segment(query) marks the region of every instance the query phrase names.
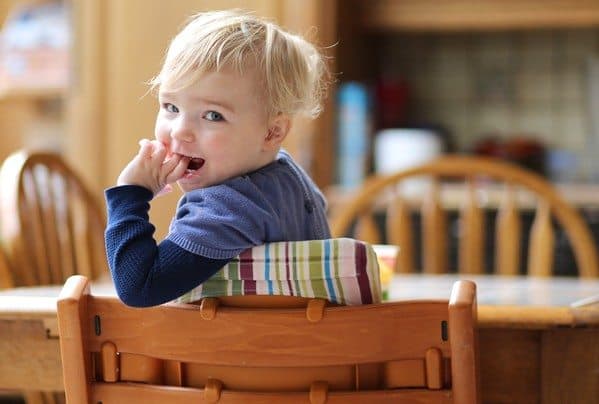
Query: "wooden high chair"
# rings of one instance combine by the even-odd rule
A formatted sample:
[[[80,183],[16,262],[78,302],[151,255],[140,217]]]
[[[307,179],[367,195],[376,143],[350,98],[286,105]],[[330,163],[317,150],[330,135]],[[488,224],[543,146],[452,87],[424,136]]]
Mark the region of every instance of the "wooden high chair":
[[[490,158],[448,155],[423,165],[391,174],[371,178],[346,205],[333,215],[331,223],[332,232],[335,237],[350,236],[375,244],[385,241],[400,247],[395,268],[397,272],[413,272],[446,273],[453,269],[449,267],[449,235],[448,216],[441,201],[441,181],[460,179],[466,183],[466,193],[460,205],[458,262],[457,271],[461,273],[485,273],[485,208],[477,190],[486,188],[490,180],[503,185],[504,192],[498,208],[495,224],[495,264],[494,273],[508,275],[518,274],[520,269],[522,231],[522,221],[517,201],[523,192],[535,201],[536,211],[529,238],[526,271],[527,275],[548,276],[552,275],[555,247],[554,222],[562,227],[574,252],[579,277],[599,277],[599,263],[594,239],[582,216],[560,196],[555,188],[541,176],[513,164]],[[422,268],[416,268],[414,232],[411,215],[414,210],[420,210],[422,221]],[[412,191],[417,190],[422,193],[420,206],[414,206],[402,183],[420,179],[419,189],[412,184]],[[386,218],[383,226],[374,219],[377,212],[383,212]],[[384,235],[380,230],[384,226]]]
[[[477,384],[476,294],[474,282],[462,281],[455,283],[448,301],[411,301],[368,305],[327,307],[321,299],[309,299],[306,308],[274,308],[222,307],[210,297],[199,305],[169,304],[143,309],[127,307],[116,298],[91,295],[89,280],[82,276],[72,276],[65,284],[58,300],[58,317],[63,371],[67,401],[72,404],[93,403],[169,404],[202,403],[359,403],[398,402],[479,403]]]

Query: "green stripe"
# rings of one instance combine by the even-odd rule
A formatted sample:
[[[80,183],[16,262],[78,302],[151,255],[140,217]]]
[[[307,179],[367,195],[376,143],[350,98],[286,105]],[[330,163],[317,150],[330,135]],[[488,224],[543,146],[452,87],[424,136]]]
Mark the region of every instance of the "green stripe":
[[[231,281],[231,295],[243,295],[243,281],[241,280],[235,280]]]
[[[298,243],[292,243],[290,251],[292,259],[291,262],[291,271],[294,284],[295,288],[295,293],[298,295],[303,295],[302,290],[300,282],[300,277],[298,261],[299,261],[298,252]]]
[[[221,281],[211,278],[202,284],[202,296],[218,296],[227,295],[228,293],[227,287],[228,283],[227,281]]]
[[[281,268],[282,266],[280,260],[280,256],[279,248],[273,248],[274,252],[271,252],[271,261],[273,265],[271,265],[271,271],[274,271],[275,273],[274,277],[271,277],[272,279],[277,281],[280,280],[281,276]]]
[[[323,257],[323,245],[322,241],[317,243],[309,243],[308,247],[309,249],[309,276],[312,281],[312,289],[314,292],[315,297],[324,297],[328,296],[326,289],[324,280],[322,263],[320,258]]]
[[[226,276],[224,277],[227,279],[234,280],[239,279],[239,262],[238,260],[235,260],[231,261],[224,267]]]

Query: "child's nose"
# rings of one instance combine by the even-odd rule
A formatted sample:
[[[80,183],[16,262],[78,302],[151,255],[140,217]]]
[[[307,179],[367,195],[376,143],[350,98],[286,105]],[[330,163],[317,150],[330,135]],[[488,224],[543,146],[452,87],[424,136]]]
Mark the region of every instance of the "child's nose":
[[[194,138],[194,134],[191,126],[185,119],[181,118],[177,122],[172,128],[170,135],[172,139],[175,139],[182,142],[191,142]]]

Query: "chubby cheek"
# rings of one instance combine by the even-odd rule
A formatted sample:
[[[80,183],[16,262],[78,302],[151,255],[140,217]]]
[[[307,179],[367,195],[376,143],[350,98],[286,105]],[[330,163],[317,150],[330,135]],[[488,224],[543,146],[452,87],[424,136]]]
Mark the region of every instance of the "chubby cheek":
[[[157,120],[154,131],[155,139],[166,145],[170,144],[170,128],[165,124]]]
[[[229,155],[234,147],[231,143],[227,141],[227,136],[225,135],[215,136],[207,136],[202,139],[198,142],[201,148],[206,151],[210,151],[211,157],[220,157]]]

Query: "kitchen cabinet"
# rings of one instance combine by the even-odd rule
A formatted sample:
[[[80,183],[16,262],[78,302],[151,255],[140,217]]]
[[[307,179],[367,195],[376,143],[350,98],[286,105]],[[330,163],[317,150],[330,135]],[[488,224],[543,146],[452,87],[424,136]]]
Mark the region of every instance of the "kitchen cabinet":
[[[372,74],[376,69],[373,65],[373,47],[378,45],[365,39],[367,35],[397,33],[411,34],[418,33],[445,33],[466,32],[477,33],[522,30],[535,30],[565,28],[599,28],[599,3],[595,0],[395,0],[349,0],[339,3],[338,18],[339,45],[336,49],[338,58],[338,67],[343,73],[342,79],[364,79],[365,71]]]
[[[338,11],[339,44],[336,49],[340,81],[356,80],[371,85],[375,105],[382,97],[376,92],[389,83],[386,90],[408,92],[408,102],[404,102],[394,126],[379,125],[381,119],[375,116],[375,131],[382,128],[408,126],[441,129],[443,140],[448,139],[452,151],[471,151],[484,139],[536,141],[548,151],[556,151],[555,155],[574,155],[576,160],[564,174],[553,176],[573,180],[596,180],[597,176],[592,161],[597,152],[589,119],[589,62],[599,57],[599,2],[584,0],[478,0],[354,0]]]
[[[470,30],[482,31],[489,30],[555,28],[597,26],[599,19],[599,3],[595,0],[451,0],[447,1],[429,0],[376,0],[368,1],[358,0],[361,8],[359,15],[362,26],[372,30],[433,31]]]

